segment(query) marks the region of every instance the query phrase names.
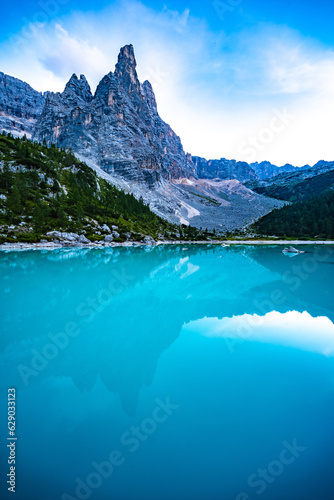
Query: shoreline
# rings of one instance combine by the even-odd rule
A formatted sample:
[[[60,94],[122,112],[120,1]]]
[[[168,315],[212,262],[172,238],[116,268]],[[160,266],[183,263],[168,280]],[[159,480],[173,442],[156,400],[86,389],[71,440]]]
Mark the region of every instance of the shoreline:
[[[108,243],[106,244],[96,243],[72,245],[64,245],[57,243],[50,242],[46,243],[9,243],[0,245],[0,251],[32,250],[36,249],[37,250],[42,249],[46,250],[67,249],[115,248],[120,247],[132,248],[143,247],[152,247],[167,245],[211,245],[220,246],[245,245],[249,246],[256,245],[283,245],[287,246],[294,245],[334,245],[334,241],[330,240],[320,240],[316,241],[306,240],[253,240],[232,240],[210,241],[195,241],[191,242],[187,241],[158,241],[154,244],[149,245],[141,242]]]

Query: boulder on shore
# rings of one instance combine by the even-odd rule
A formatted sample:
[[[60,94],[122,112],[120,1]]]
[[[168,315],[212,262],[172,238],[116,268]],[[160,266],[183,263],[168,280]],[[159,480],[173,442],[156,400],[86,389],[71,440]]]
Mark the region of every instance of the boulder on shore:
[[[114,236],[112,235],[106,235],[105,238],[105,243],[109,243],[113,242],[114,238]]]
[[[156,245],[156,241],[151,237],[149,236],[145,236],[143,240],[143,243],[148,246],[151,246]]]
[[[297,254],[302,253],[306,253],[303,251],[301,251],[291,246],[287,247],[283,250],[283,253],[293,253]]]
[[[83,235],[80,235],[76,233],[72,233],[56,231],[51,231],[46,234],[47,237],[52,238],[53,241],[58,243],[62,243],[66,245],[71,244],[75,245],[82,244],[91,244],[91,241]]]

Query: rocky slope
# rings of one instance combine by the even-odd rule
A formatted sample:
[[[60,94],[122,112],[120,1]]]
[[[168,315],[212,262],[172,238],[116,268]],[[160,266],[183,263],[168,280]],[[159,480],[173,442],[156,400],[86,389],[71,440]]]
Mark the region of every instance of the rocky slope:
[[[94,95],[84,75],[77,76],[73,74],[62,93],[38,93],[24,82],[0,73],[0,130],[10,131],[15,135],[32,137],[37,141],[73,150],[77,158],[84,161],[102,177],[124,191],[143,199],[155,213],[172,222],[218,229],[238,229],[269,212],[280,203],[251,191],[253,183],[256,189],[259,182],[281,177],[281,171],[294,175],[295,167],[289,165],[279,168],[267,162],[252,165],[234,160],[208,160],[186,154],[179,138],[159,116],[156,100],[151,84],[147,81],[141,84],[138,78],[133,45],[127,45],[121,49],[114,72],[109,72],[100,82]],[[248,183],[250,189],[245,188],[239,183]]]
[[[0,131],[11,132],[22,137],[25,133],[30,138],[35,128],[37,119],[40,117],[45,103],[45,96],[41,93],[36,91],[28,84],[20,80],[0,72]]]

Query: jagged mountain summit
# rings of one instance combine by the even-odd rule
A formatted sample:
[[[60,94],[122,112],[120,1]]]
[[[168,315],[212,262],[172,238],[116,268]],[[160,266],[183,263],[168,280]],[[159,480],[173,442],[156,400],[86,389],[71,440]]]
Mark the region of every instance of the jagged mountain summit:
[[[35,128],[34,138],[40,141],[46,140],[47,144],[53,143],[60,147],[71,148],[77,153],[93,161],[106,172],[117,174],[128,180],[144,182],[151,186],[162,178],[169,179],[196,176],[195,166],[184,152],[180,139],[159,116],[153,90],[149,82],[140,83],[137,74],[133,45],[127,45],[121,49],[114,73],[110,72],[102,79],[93,95],[85,77],[72,75],[63,93],[48,93],[45,106]]]
[[[84,75],[72,75],[62,92],[37,92],[28,84],[0,72],[0,129],[21,136],[26,134],[28,138],[72,150],[79,159],[83,160],[101,176],[118,187],[143,199],[154,212],[170,221],[221,230],[239,230],[283,203],[254,192],[243,184],[260,182],[286,172],[293,173],[295,168],[290,165],[279,168],[267,162],[252,164],[224,159],[208,161],[199,157],[193,157],[185,152],[180,139],[171,128],[159,115],[153,88],[149,82],[140,83],[136,69],[137,65],[132,44],[121,48],[114,72],[110,72],[99,82],[94,95]]]
[[[250,164],[250,167],[254,170],[258,180],[262,180],[275,177],[283,173],[294,172],[300,169],[290,164],[286,164],[280,167],[273,165],[271,162],[265,161],[259,163],[257,162]]]
[[[301,168],[296,167],[290,164],[286,164],[280,167],[273,165],[270,161],[257,162],[249,164],[246,162],[226,159],[224,158],[211,160],[207,160],[204,158],[193,156],[192,159],[196,165],[199,178],[213,179],[215,178],[223,180],[232,179],[236,179],[243,183],[256,180],[260,181],[273,178],[285,173],[291,173],[300,171]],[[302,169],[312,168],[308,165],[302,167],[302,168]]]

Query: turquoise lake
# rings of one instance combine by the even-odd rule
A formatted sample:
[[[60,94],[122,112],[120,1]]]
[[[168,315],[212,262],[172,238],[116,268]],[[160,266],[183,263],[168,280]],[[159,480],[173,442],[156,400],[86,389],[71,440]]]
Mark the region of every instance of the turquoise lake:
[[[1,460],[1,497],[19,500],[248,500],[313,500],[334,498],[334,248],[330,246],[307,246],[304,253],[291,258],[283,254],[281,246],[181,246],[145,248],[71,249],[36,251],[0,252],[0,288]],[[7,492],[7,389],[16,388],[17,431],[16,494]]]

